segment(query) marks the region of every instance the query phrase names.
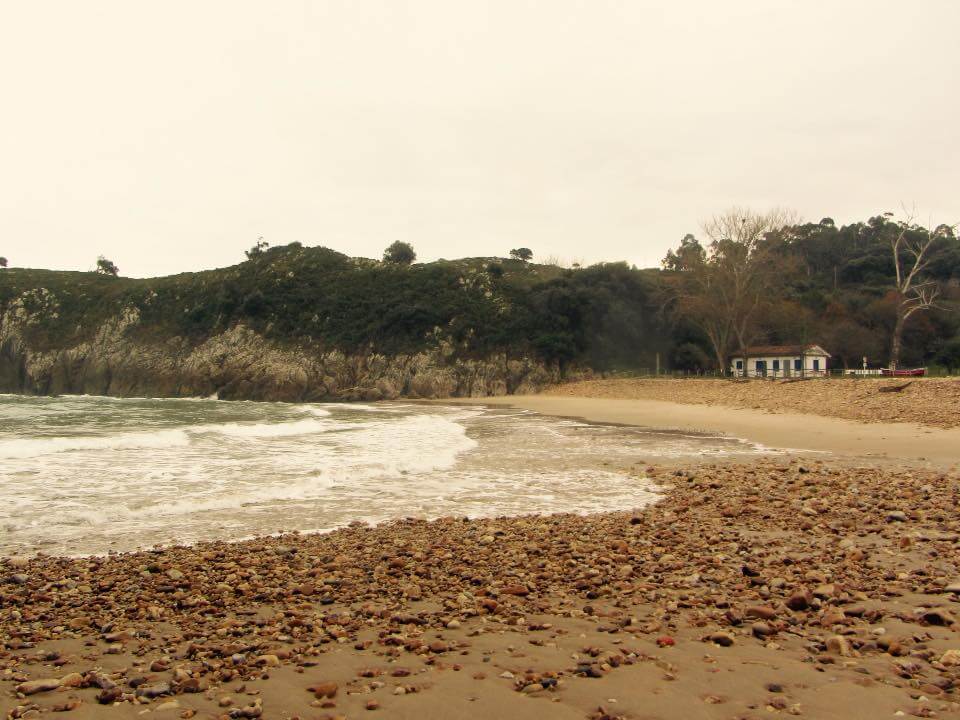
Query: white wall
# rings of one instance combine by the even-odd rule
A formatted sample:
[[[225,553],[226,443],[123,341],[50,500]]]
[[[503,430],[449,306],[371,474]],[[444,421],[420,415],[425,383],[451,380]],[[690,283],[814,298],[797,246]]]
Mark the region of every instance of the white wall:
[[[828,357],[815,355],[805,355],[803,359],[803,372],[794,370],[794,363],[801,356],[783,356],[751,357],[746,361],[744,370],[737,370],[736,361],[743,358],[734,357],[731,362],[730,371],[734,374],[745,375],[749,377],[757,376],[756,365],[757,361],[766,362],[766,375],[778,377],[821,374],[828,368]],[[814,369],[814,360],[819,360],[819,370]],[[779,361],[779,369],[774,370],[774,360]]]

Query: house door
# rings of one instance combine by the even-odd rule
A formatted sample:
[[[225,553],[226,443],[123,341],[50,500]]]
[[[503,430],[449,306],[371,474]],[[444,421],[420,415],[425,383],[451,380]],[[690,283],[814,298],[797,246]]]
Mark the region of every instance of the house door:
[[[761,376],[766,376],[767,372],[767,364],[765,360],[756,360],[755,365],[756,375]]]

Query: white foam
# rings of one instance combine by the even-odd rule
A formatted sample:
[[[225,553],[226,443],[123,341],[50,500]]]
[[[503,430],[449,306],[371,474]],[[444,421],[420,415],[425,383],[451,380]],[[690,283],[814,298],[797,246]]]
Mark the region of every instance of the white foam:
[[[192,426],[186,429],[191,433],[198,434],[215,433],[230,437],[243,438],[273,438],[290,437],[327,432],[331,429],[331,425],[322,421],[314,419],[306,419],[298,421],[273,423],[227,423]]]
[[[127,433],[99,436],[90,436],[58,437],[4,440],[0,441],[0,459],[12,459],[38,457],[51,454],[79,451],[92,451],[142,449],[173,447],[181,447],[189,444],[190,439],[185,431],[177,429],[151,432]]]

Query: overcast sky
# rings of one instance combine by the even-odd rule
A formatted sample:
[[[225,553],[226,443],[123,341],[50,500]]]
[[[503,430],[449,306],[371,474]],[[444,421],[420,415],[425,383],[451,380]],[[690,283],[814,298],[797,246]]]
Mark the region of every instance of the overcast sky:
[[[732,205],[792,207],[808,220],[852,221],[910,202],[938,222],[960,220],[960,3],[950,0],[777,1],[439,0],[187,1],[4,2],[0,14],[0,249],[12,265],[88,270],[102,252],[127,275],[148,276],[234,264],[260,236],[273,245],[297,241],[375,258],[396,239],[412,242],[421,259],[504,254],[519,245],[570,261],[625,260],[649,267],[707,216]]]

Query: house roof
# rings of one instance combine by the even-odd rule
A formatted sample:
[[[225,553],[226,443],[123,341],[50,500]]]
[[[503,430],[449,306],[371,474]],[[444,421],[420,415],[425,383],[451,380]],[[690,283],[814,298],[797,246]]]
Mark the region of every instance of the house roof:
[[[805,355],[822,355],[828,357],[832,357],[824,349],[817,345],[813,344],[805,345],[782,345],[752,346],[745,348],[744,353],[734,353],[734,357],[790,356]]]

